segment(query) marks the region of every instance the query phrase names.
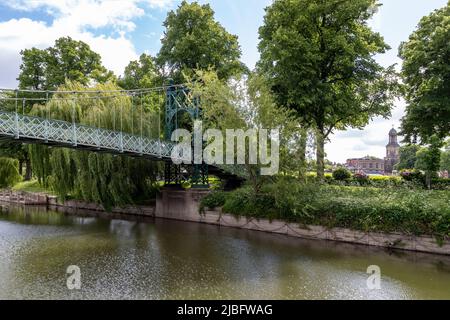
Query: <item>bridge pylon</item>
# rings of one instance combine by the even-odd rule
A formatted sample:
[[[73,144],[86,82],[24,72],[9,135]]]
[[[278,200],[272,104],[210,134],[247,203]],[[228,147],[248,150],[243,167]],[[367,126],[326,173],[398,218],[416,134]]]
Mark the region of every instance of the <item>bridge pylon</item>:
[[[176,86],[171,79],[170,84],[167,90],[166,96],[165,117],[165,140],[171,140],[173,132],[179,128],[180,124],[179,120],[183,114],[188,114],[193,124],[196,120],[201,120],[202,114],[200,98],[193,95],[190,89],[184,86]],[[186,165],[178,165],[171,162],[165,162],[165,185],[181,185],[185,183],[190,183],[193,188],[209,188],[209,182],[208,167],[207,163]]]

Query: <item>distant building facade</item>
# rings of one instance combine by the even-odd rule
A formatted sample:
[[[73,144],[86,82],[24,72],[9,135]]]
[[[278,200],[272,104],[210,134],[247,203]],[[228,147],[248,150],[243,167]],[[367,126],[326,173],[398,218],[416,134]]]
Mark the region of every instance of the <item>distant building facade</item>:
[[[390,175],[393,173],[395,165],[397,165],[400,161],[400,146],[398,142],[398,134],[396,130],[392,129],[389,133],[389,143],[386,147],[386,157],[384,161],[385,174],[389,174]]]
[[[383,159],[367,156],[368,157],[360,158],[348,159],[346,165],[348,169],[356,173],[361,172],[368,174],[383,174],[385,169],[384,167],[385,163]]]
[[[384,174],[391,175],[394,170],[394,166],[399,163],[400,153],[400,146],[398,142],[398,134],[396,130],[392,129],[389,133],[389,143],[386,147],[386,156],[383,160],[375,157],[367,156],[363,158],[358,158],[348,159],[346,163],[346,167],[350,170],[355,173],[376,174]]]

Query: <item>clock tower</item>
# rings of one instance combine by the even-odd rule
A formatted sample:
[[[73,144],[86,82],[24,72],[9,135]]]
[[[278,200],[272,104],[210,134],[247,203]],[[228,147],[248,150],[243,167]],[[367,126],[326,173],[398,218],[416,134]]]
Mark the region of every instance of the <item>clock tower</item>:
[[[398,142],[398,135],[397,131],[393,128],[389,133],[389,143],[386,147],[385,169],[385,173],[388,174],[392,174],[394,169],[394,166],[399,163],[400,157],[400,146]]]

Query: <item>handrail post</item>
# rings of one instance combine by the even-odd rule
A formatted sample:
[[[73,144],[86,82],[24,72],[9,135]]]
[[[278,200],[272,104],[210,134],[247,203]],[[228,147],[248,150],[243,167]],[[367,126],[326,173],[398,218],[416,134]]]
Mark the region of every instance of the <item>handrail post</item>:
[[[72,124],[73,136],[73,143],[75,144],[72,144],[76,147],[78,145],[77,142],[77,131],[76,124],[74,123]]]
[[[120,153],[123,153],[124,152],[123,141],[123,132],[121,131],[119,135],[119,139]]]
[[[15,139],[19,139],[20,137],[19,120],[18,112],[15,112]]]
[[[49,126],[50,124],[48,119],[46,119],[45,122],[45,134],[44,132],[45,138],[45,142],[48,143],[49,137]]]

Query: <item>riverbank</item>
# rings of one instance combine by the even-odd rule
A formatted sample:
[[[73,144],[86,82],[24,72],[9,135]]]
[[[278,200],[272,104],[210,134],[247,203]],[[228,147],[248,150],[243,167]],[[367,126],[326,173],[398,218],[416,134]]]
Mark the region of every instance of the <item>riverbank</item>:
[[[218,226],[285,235],[291,237],[315,240],[324,240],[393,249],[446,255],[450,255],[450,241],[446,238],[441,241],[432,236],[418,236],[400,233],[366,232],[342,228],[328,228],[323,226],[303,225],[279,220],[261,219],[249,217],[240,217],[222,212],[219,208],[206,210],[199,215],[200,201],[210,192],[203,190],[183,190],[163,189],[154,206],[128,206],[120,208],[113,208],[111,213],[175,220],[213,225]],[[7,191],[3,190],[0,194],[0,201],[26,205],[45,205],[53,210],[65,212],[69,211],[86,210],[105,212],[104,208],[100,205],[74,200],[70,200],[63,203],[58,203],[57,198],[49,195],[24,192]]]

